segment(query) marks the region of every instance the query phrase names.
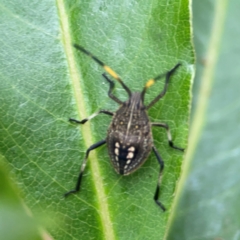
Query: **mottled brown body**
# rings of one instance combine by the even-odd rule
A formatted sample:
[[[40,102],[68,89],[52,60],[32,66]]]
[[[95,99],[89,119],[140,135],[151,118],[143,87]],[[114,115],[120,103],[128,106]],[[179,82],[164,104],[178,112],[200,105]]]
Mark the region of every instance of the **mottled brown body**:
[[[127,175],[133,172],[139,168],[145,161],[150,153],[152,149],[153,141],[150,122],[146,111],[141,98],[141,93],[133,93],[131,97],[128,101],[124,102],[122,106],[115,113],[109,128],[108,131],[107,141],[108,151],[113,165],[116,172],[122,175]]]

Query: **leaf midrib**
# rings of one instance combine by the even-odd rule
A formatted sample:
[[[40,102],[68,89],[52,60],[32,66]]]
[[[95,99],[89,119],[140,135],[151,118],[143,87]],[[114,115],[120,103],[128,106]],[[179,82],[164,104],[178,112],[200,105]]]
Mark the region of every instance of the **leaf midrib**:
[[[76,58],[75,60],[72,44],[71,33],[69,25],[69,20],[67,15],[65,6],[63,0],[58,0],[57,4],[61,29],[61,35],[69,70],[69,76],[72,82],[74,94],[76,100],[78,115],[87,116],[87,113],[83,94],[81,86],[82,80],[81,82],[82,77],[76,65]],[[103,180],[101,176],[99,162],[97,159],[97,155],[95,151],[91,152],[91,157],[89,157],[88,163],[92,172],[95,172],[92,175],[97,200],[98,204],[98,211],[100,218],[104,235],[104,239],[109,239],[114,240],[115,237],[112,226],[112,221],[111,221],[107,198],[104,187]],[[89,146],[93,143],[92,138],[93,140],[92,132],[89,124],[86,124],[82,130],[82,134],[85,146]]]

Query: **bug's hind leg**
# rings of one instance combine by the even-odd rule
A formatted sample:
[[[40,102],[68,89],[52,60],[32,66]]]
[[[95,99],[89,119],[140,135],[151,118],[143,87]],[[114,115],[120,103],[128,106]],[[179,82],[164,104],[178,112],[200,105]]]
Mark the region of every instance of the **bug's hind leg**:
[[[160,168],[158,180],[156,190],[154,196],[154,200],[159,207],[164,211],[167,209],[164,206],[159,200],[160,187],[162,178],[162,174],[164,167],[164,163],[162,159],[155,146],[152,147],[152,148],[155,155],[160,165]]]
[[[89,152],[101,146],[106,143],[106,140],[102,140],[98,142],[89,147],[86,152],[84,160],[81,166],[81,167],[77,181],[75,188],[64,194],[65,198],[66,197],[71,194],[73,194],[79,191],[80,189],[80,187],[82,179],[83,173],[87,163]]]
[[[184,149],[179,147],[175,146],[172,140],[172,138],[170,130],[168,124],[162,123],[151,123],[152,126],[156,126],[165,128],[167,132],[167,134],[169,146],[180,151],[184,151]]]

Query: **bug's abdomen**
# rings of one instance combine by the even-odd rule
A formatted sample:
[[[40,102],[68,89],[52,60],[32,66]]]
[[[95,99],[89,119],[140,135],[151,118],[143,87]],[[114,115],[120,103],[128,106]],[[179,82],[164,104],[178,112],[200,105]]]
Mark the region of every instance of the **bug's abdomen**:
[[[118,111],[115,115],[109,128],[108,133],[107,141],[108,149],[111,161],[116,172],[122,175],[127,175],[133,172],[139,168],[143,164],[147,158],[152,148],[153,143],[150,123],[145,111],[142,111],[135,113],[130,117],[128,112],[121,113],[120,115]]]

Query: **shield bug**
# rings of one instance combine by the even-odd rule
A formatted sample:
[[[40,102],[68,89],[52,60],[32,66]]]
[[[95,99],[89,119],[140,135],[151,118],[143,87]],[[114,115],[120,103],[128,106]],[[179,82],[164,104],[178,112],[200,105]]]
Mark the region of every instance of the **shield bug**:
[[[169,146],[180,151],[184,151],[184,149],[178,147],[173,144],[172,138],[169,127],[166,123],[150,122],[147,111],[150,108],[164,96],[167,90],[171,77],[181,65],[180,63],[176,64],[171,70],[147,81],[142,91],[143,92],[132,92],[115,72],[96,57],[82,47],[74,43],[74,47],[90,57],[101,66],[102,66],[109,75],[119,82],[128,95],[127,101],[123,101],[119,99],[112,93],[114,87],[114,83],[104,72],[103,76],[109,84],[108,96],[120,105],[119,109],[115,113],[105,110],[101,110],[82,120],[81,121],[70,118],[69,121],[78,124],[82,124],[102,113],[112,116],[112,121],[108,129],[107,136],[105,139],[94,144],[87,149],[79,174],[75,188],[64,195],[66,196],[79,191],[83,174],[88,158],[89,152],[105,144],[107,144],[108,151],[112,165],[117,173],[123,175],[128,175],[136,170],[145,162],[151,151],[153,151],[159,163],[160,167],[156,190],[154,196],[154,200],[159,207],[165,212],[165,206],[159,201],[159,197],[161,178],[164,167],[164,163],[158,151],[153,142],[152,131],[152,127],[161,127],[166,128]],[[165,84],[163,89],[151,102],[146,105],[144,103],[144,97],[147,89],[155,83],[155,82],[165,76]]]

